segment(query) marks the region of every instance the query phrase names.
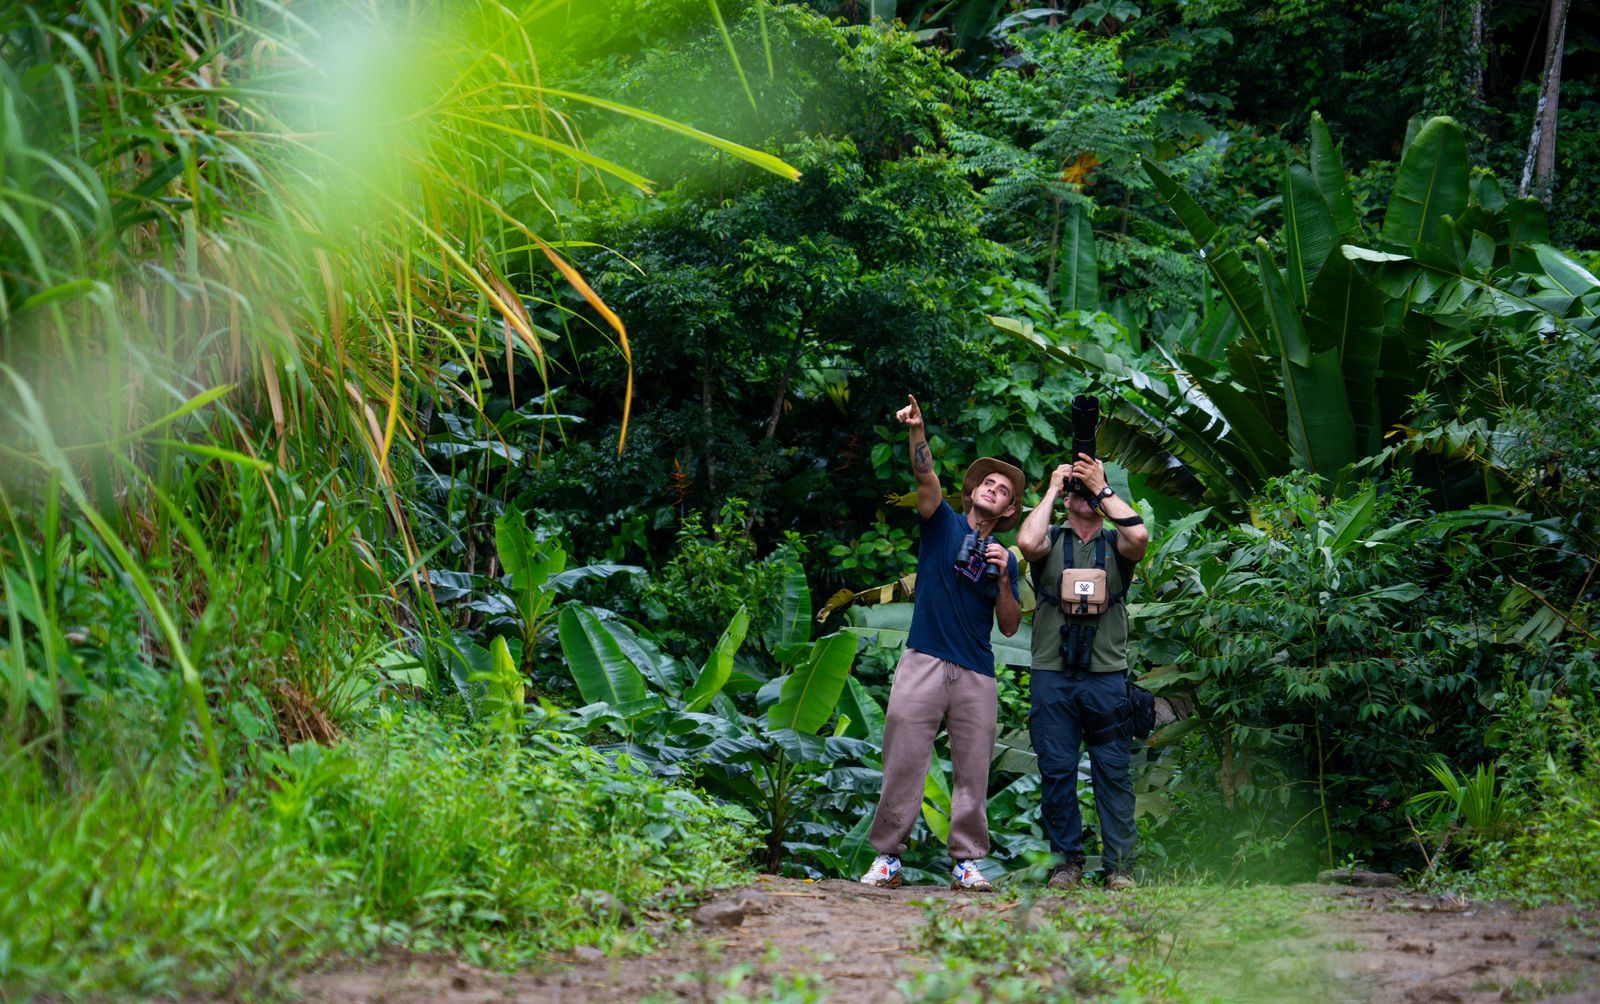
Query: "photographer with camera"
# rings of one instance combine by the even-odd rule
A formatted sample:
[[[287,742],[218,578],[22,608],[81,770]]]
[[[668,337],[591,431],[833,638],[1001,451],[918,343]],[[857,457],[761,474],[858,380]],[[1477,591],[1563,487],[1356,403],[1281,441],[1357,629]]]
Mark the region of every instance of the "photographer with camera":
[[[934,740],[943,720],[947,725],[954,776],[948,849],[953,864],[952,889],[989,892],[992,888],[976,865],[990,850],[986,811],[989,766],[996,736],[998,700],[990,633],[996,619],[1006,637],[1018,631],[1021,619],[1018,562],[993,536],[1016,526],[1025,481],[1020,468],[988,457],[970,465],[963,480],[961,516],[945,501],[928,446],[922,413],[911,395],[895,418],[908,428],[921,528],[913,614],[906,648],[895,670],[885,720],[883,744],[883,786],[868,840],[880,852],[861,883],[890,888],[901,885],[901,856],[921,808]]]
[[[1018,533],[1018,547],[1031,564],[1037,601],[1033,625],[1030,732],[1042,779],[1042,819],[1051,847],[1060,860],[1049,875],[1049,888],[1070,889],[1081,883],[1085,861],[1082,818],[1076,790],[1080,747],[1087,745],[1096,807],[1099,817],[1107,888],[1131,889],[1135,839],[1134,798],[1130,768],[1130,739],[1135,733],[1136,698],[1149,696],[1128,684],[1126,596],[1136,564],[1146,553],[1150,536],[1139,514],[1107,484],[1103,463],[1094,454],[1099,411],[1097,399],[1081,395],[1073,401],[1073,462],[1057,467],[1038,506],[1029,514]],[[1050,524],[1057,499],[1066,499],[1066,525]]]

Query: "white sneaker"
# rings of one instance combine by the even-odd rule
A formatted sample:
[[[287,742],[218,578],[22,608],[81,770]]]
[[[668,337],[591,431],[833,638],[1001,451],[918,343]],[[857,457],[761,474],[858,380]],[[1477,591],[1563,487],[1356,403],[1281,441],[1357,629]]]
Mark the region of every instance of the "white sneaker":
[[[895,888],[900,887],[902,880],[902,867],[898,855],[880,854],[875,859],[870,869],[860,880],[861,883],[876,887]]]
[[[987,892],[993,891],[992,885],[980,872],[974,861],[966,860],[956,862],[953,869],[951,888],[958,890]]]

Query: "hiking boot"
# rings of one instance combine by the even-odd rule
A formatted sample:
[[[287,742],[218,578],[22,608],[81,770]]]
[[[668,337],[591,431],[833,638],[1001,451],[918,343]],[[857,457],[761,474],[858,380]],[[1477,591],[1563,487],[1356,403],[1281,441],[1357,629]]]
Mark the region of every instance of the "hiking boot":
[[[1136,889],[1137,885],[1131,874],[1124,872],[1111,872],[1106,879],[1106,890],[1115,892]]]
[[[980,872],[975,862],[970,860],[956,862],[953,869],[951,888],[957,890],[984,892],[993,892],[993,886]]]
[[[902,882],[902,868],[900,859],[897,855],[880,854],[875,859],[868,871],[859,881],[863,884],[886,888],[898,888]]]
[[[1069,861],[1052,867],[1047,884],[1047,888],[1057,890],[1066,891],[1076,889],[1081,886],[1083,873],[1083,863],[1078,861]]]

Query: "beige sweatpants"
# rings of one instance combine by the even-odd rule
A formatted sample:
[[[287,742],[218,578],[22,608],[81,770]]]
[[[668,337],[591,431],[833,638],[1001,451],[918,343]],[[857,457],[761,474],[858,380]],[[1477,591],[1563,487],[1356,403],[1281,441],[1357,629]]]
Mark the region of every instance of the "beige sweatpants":
[[[885,723],[883,750],[883,788],[868,840],[881,853],[902,854],[923,802],[925,777],[930,765],[933,743],[942,721],[947,721],[954,776],[948,851],[953,861],[983,858],[989,851],[986,805],[989,770],[997,728],[997,687],[995,679],[909,648],[899,660],[892,683]]]

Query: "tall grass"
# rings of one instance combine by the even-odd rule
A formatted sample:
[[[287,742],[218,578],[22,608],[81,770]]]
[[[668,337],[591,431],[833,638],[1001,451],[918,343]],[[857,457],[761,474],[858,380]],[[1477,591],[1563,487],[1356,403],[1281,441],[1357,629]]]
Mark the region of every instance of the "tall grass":
[[[585,26],[607,17],[606,6],[536,0],[519,9],[488,1],[424,4],[333,2],[308,9],[252,0],[148,3],[101,0],[48,0],[0,9],[0,570],[0,677],[11,743],[62,728],[61,702],[79,687],[102,634],[65,616],[64,598],[96,590],[123,591],[139,610],[140,660],[180,676],[198,739],[215,773],[223,770],[216,727],[218,675],[251,676],[286,739],[314,736],[346,687],[330,666],[380,652],[400,626],[427,620],[431,606],[405,503],[419,416],[442,396],[482,408],[489,367],[503,367],[515,395],[531,397],[541,388],[514,385],[518,370],[546,377],[544,344],[558,336],[537,324],[527,276],[552,266],[590,301],[627,356],[626,329],[560,258],[562,207],[609,184],[648,188],[651,181],[586,151],[570,110],[641,116],[682,133],[689,127],[557,89],[562,62],[582,58]],[[701,135],[727,152],[788,173],[776,159]]]
[[[423,715],[389,715],[373,730],[330,748],[307,743],[264,757],[263,771],[230,794],[165,756],[150,769],[107,769],[62,798],[43,782],[38,761],[17,756],[0,763],[0,842],[7,864],[0,872],[0,1000],[21,1000],[34,993],[106,1000],[199,993],[249,999],[284,988],[285,980],[316,958],[386,945],[459,951],[481,962],[512,963],[576,944],[615,943],[629,911],[662,902],[672,888],[702,889],[742,878],[736,866],[752,844],[740,813],[637,771],[615,770],[593,751],[559,734],[535,735],[527,746],[456,729]],[[94,740],[81,750],[90,757],[113,752]],[[113,730],[126,708],[96,719]]]

